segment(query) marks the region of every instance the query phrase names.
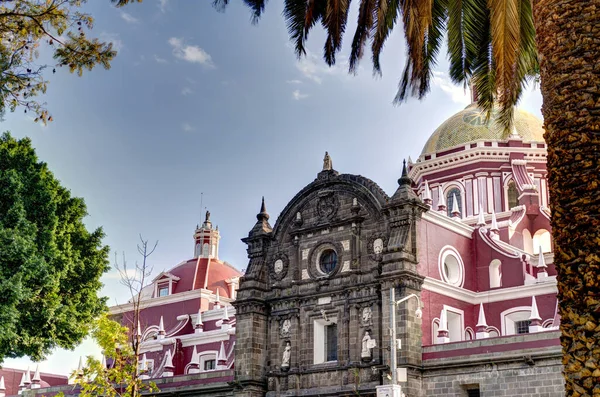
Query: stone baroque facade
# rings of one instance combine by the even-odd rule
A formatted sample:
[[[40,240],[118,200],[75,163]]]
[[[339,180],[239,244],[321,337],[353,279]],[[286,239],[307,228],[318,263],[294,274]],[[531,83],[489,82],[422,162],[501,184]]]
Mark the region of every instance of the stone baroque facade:
[[[553,261],[546,177],[546,153],[541,122],[523,111],[516,111],[516,129],[510,137],[504,137],[494,118],[488,122],[473,104],[444,122],[430,137],[417,161],[404,164],[396,191],[389,197],[376,183],[362,176],[339,173],[326,152],[321,172],[291,199],[272,227],[264,198],[255,224],[244,239],[249,261],[244,276],[218,258],[219,229],[213,229],[208,216],[194,234],[195,257],[159,275],[145,291],[140,331],[143,337],[141,367],[160,384],[161,394],[250,397],[301,396],[379,396],[383,397],[466,396],[493,396],[556,397],[564,395],[558,326],[556,276]],[[126,320],[131,306],[112,307],[112,313]],[[390,388],[395,377],[400,387]]]

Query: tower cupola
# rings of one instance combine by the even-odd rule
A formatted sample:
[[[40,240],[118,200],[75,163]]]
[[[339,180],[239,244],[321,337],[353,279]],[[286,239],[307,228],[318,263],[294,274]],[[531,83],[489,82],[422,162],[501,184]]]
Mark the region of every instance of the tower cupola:
[[[218,225],[214,230],[210,218],[210,212],[206,210],[205,219],[201,226],[197,226],[194,236],[195,243],[194,258],[209,258],[218,259],[218,252],[220,236]]]

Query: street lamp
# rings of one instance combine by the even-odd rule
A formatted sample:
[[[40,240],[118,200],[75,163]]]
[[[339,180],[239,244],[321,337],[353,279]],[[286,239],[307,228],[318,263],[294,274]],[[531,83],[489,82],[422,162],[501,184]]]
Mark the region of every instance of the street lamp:
[[[412,298],[416,298],[418,303],[415,315],[418,319],[422,317],[421,301],[416,294],[411,294],[396,301],[395,298],[395,289],[393,286],[390,290],[390,318],[391,340],[391,350],[390,365],[392,373],[392,384],[396,386],[398,382],[397,369],[397,350],[396,327],[396,306]]]

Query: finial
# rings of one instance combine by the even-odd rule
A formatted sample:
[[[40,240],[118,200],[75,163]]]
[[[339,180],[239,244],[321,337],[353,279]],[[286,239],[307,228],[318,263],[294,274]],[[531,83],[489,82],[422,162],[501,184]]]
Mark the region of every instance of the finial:
[[[32,379],[32,382],[35,383],[39,383],[41,380],[39,369],[39,365],[37,365],[36,368],[34,375]]]
[[[332,166],[332,161],[327,151],[326,150],[325,155],[323,161],[323,171],[328,171],[333,169]]]
[[[0,391],[4,391],[6,390],[4,378],[3,376],[0,376]]]
[[[487,327],[487,323],[484,310],[483,305],[484,304],[480,303],[478,319],[477,325],[475,326],[480,327],[488,328]]]
[[[403,166],[401,178],[398,181],[399,186],[408,185],[410,186],[412,181],[411,180],[408,176],[408,173],[406,165],[406,160],[403,160]]]
[[[536,320],[541,321],[541,316],[540,318],[539,312],[536,301],[535,296],[532,296],[532,300],[531,313],[529,319],[530,320]]]
[[[539,249],[539,253],[538,268],[543,268],[545,272],[545,270],[547,267],[545,260],[542,246],[540,244]]]
[[[163,336],[165,335],[165,331],[164,324],[163,316],[161,316],[160,319],[159,324],[159,328],[158,332],[159,336]]]
[[[268,220],[269,218],[269,214],[267,213],[264,196],[262,197],[261,208],[259,214],[257,214],[257,218],[259,221]]]
[[[487,226],[486,225],[484,214],[484,212],[481,204],[480,203],[479,209],[478,220],[476,226],[483,227]]]
[[[25,374],[25,378],[24,383],[26,386],[31,383],[30,367],[28,366],[26,371]]]
[[[166,354],[164,368],[167,369],[174,369],[174,366],[172,361],[172,357],[171,350],[169,349]]]
[[[451,212],[452,217],[456,217],[454,218],[460,217],[460,211],[458,205],[458,198],[456,194],[454,194],[453,197],[453,202]]]
[[[499,229],[496,218],[495,211],[492,211],[491,224],[490,230],[493,232],[498,233]]]
[[[205,214],[205,222],[209,222],[210,220],[210,212],[207,210]]]
[[[217,364],[221,366],[222,367],[226,365],[227,359],[225,351],[225,349],[223,341],[221,341],[221,344],[217,360]]]
[[[431,191],[427,180],[424,181],[423,201],[425,204],[430,205],[431,205],[432,201]]]
[[[446,203],[444,194],[441,184],[438,189],[438,211],[446,212]]]

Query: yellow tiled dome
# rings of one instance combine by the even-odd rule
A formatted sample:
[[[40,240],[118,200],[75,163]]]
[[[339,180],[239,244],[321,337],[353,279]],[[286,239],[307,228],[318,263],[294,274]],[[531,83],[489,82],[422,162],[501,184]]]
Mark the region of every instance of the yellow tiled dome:
[[[481,111],[475,104],[471,104],[464,109],[449,118],[437,128],[428,140],[423,149],[421,154],[427,154],[436,152],[469,142],[483,139],[490,140],[506,140],[503,129],[496,121],[497,112],[493,112],[488,123],[485,122],[485,112]],[[516,108],[514,124],[518,134],[522,137],[524,142],[544,142],[543,136],[544,132],[542,122],[532,114]]]

